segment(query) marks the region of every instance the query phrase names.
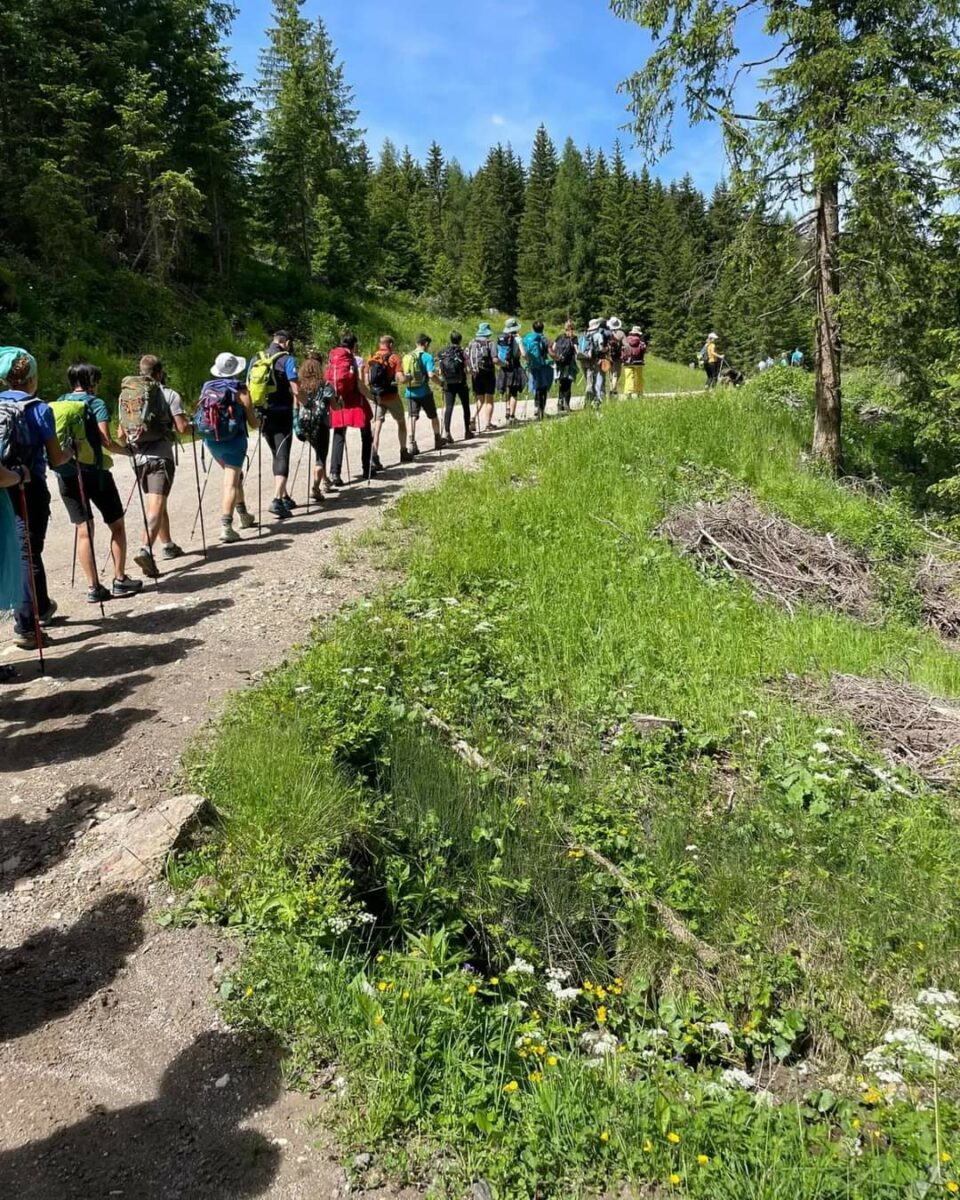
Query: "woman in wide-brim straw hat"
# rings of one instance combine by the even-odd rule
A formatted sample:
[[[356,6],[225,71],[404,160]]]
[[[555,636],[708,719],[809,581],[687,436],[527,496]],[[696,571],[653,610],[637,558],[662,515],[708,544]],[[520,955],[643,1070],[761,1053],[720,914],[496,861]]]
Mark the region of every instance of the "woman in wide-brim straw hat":
[[[240,528],[249,528],[257,525],[257,519],[247,510],[243,485],[243,470],[248,448],[248,431],[257,427],[257,419],[247,387],[242,378],[247,364],[245,358],[228,351],[218,355],[210,370],[210,379],[203,385],[195,418],[195,427],[203,438],[204,447],[223,470],[223,480],[220,541],[228,544],[239,540],[239,535],[233,526],[234,511],[238,515]]]

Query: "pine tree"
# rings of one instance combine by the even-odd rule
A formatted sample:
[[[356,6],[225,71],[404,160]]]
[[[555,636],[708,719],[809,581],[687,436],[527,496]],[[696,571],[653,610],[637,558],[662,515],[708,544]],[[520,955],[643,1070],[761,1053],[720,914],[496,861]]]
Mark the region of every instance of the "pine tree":
[[[367,263],[367,276],[389,288],[418,289],[423,283],[423,264],[416,232],[413,226],[409,181],[416,173],[403,170],[392,142],[387,139],[383,144],[379,164],[369,182],[366,218],[369,230],[370,254]]]
[[[540,314],[549,306],[551,295],[550,223],[554,187],[558,169],[556,149],[542,124],[535,135],[525,193],[524,208],[519,237],[517,269],[518,295],[520,310],[531,317]]]
[[[584,158],[571,138],[567,138],[558,165],[548,221],[549,315],[554,320],[572,319],[577,322],[585,321],[588,313],[587,299],[584,292],[586,265],[592,253],[590,245],[592,226],[589,210],[589,176]]]
[[[616,141],[609,175],[601,187],[599,228],[595,232],[602,309],[609,314],[626,314],[631,323],[638,306],[638,279],[640,268],[639,227],[635,185],[626,168],[619,141]]]

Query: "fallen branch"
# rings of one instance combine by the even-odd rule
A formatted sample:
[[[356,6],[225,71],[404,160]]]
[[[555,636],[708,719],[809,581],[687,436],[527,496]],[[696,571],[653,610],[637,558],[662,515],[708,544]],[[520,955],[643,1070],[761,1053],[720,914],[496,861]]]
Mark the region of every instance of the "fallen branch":
[[[478,750],[457,734],[455,730],[430,710],[421,705],[415,705],[414,709],[428,724],[441,733],[448,744],[458,756],[474,768],[497,776],[504,777],[503,771],[484,757]]]

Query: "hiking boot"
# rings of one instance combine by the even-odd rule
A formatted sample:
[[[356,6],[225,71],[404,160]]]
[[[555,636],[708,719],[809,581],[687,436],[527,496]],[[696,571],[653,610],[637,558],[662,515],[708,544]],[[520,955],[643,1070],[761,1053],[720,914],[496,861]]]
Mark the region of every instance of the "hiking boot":
[[[372,469],[375,471],[382,471],[385,469],[380,459],[378,454],[375,453],[372,458]]]
[[[178,544],[171,542],[163,545],[162,550],[162,555],[164,559],[176,559],[183,556],[185,552]]]
[[[469,440],[475,438],[477,435],[476,431],[472,428],[469,428],[465,431],[464,440]]]
[[[281,503],[290,510],[292,510],[298,506],[298,502],[288,495],[281,498]]]
[[[242,513],[238,513],[240,529],[245,529],[255,527],[258,523],[256,518],[250,512],[246,512]]]
[[[409,463],[413,462],[413,455],[409,449],[405,447],[401,447],[400,454],[400,463]]]
[[[415,456],[420,453],[419,448],[415,441],[411,441],[407,446],[408,452],[411,456]]]
[[[268,512],[280,520],[289,518],[291,514],[288,508],[282,500],[274,499],[269,506]]]
[[[322,485],[314,483],[311,488],[311,496],[313,500],[319,503],[323,500],[325,494]]]
[[[231,544],[241,540],[239,534],[232,525],[223,525],[222,523],[219,536],[219,541],[224,544]]]
[[[434,435],[434,448],[436,452],[442,449],[444,445],[444,438],[439,435]]]
[[[142,546],[134,556],[133,562],[142,570],[145,577],[152,579],[158,578],[159,574],[152,552],[148,547]]]
[[[338,476],[332,477],[328,482],[328,489],[339,489],[345,486],[342,476]]]
[[[15,628],[13,638],[13,644],[19,648],[25,650],[37,650],[37,639],[35,630],[20,631]],[[49,640],[41,631],[41,646],[45,648],[49,645]]]
[[[114,578],[112,586],[112,595],[116,598],[135,595],[141,592],[143,587],[143,580],[136,580],[126,575],[121,578]]]
[[[58,605],[56,601],[50,600],[47,609],[40,614],[40,623],[42,627],[48,626],[53,620],[58,609]]]
[[[112,598],[112,592],[101,584],[89,588],[87,594],[87,602],[93,604],[98,604],[103,602]]]
[[[445,433],[440,440],[442,445],[454,445],[454,439],[451,433]]]

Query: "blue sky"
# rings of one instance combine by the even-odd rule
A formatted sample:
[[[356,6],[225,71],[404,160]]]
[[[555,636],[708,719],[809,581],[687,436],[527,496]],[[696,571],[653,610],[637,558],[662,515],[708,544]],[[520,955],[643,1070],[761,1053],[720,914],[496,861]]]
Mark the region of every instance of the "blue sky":
[[[344,65],[371,151],[376,156],[385,136],[422,158],[433,138],[468,170],[475,170],[492,144],[509,141],[527,159],[535,130],[542,121],[559,146],[569,134],[579,145],[610,148],[619,135],[629,163],[639,169],[643,159],[621,127],[627,122],[626,97],[617,94],[617,85],[642,64],[651,46],[649,36],[637,26],[614,17],[605,0],[488,0],[481,5],[451,4],[446,0],[357,0],[351,3],[305,0],[304,15],[323,18]],[[651,169],[664,180],[679,179],[688,171],[698,186],[709,192],[725,170],[719,129],[705,123],[690,131],[681,120],[674,127],[674,150]],[[271,0],[235,0],[239,9],[231,38],[233,60],[249,82],[255,78],[257,58],[272,9]]]

